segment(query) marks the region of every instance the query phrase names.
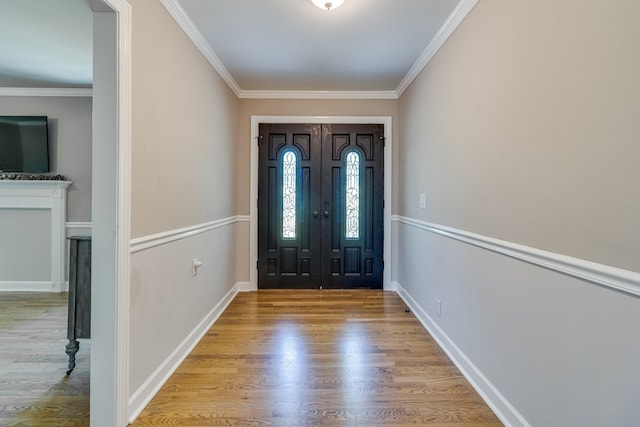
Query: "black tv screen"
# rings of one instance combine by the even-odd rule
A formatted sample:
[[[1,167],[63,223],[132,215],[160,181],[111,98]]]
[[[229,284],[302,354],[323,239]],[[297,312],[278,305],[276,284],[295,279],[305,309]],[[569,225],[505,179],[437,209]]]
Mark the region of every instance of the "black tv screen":
[[[0,172],[26,172],[30,173],[49,172],[48,127],[47,116],[0,116]]]

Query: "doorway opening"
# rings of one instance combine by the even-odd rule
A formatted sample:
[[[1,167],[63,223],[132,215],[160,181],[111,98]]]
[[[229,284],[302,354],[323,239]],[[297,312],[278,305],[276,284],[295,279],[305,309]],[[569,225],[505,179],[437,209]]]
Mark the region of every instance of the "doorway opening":
[[[361,287],[393,290],[391,282],[391,199],[392,177],[392,117],[358,116],[252,116],[251,184],[250,225],[250,290],[264,287],[357,288]],[[286,124],[290,125],[310,123],[319,126],[318,137],[331,139],[334,134],[340,136],[329,144],[343,147],[340,156],[334,156],[335,150],[327,148],[325,154],[334,164],[326,167],[320,166],[320,173],[309,169],[303,172],[305,154],[291,142],[291,149],[287,151],[287,143],[275,151],[279,157],[280,169],[272,169],[274,196],[270,196],[272,205],[276,203],[281,211],[284,202],[282,184],[285,177],[282,167],[285,153],[288,159],[296,162],[296,186],[312,185],[303,181],[317,172],[320,176],[319,187],[314,185],[314,191],[322,193],[322,187],[329,188],[335,182],[340,182],[338,193],[333,199],[328,201],[327,209],[322,209],[326,200],[320,200],[320,209],[311,208],[311,186],[307,191],[308,199],[303,198],[293,202],[296,207],[295,219],[298,235],[289,229],[289,239],[295,240],[310,239],[305,247],[285,244],[278,247],[277,252],[285,256],[280,260],[259,259],[259,183],[263,181],[259,171],[260,143],[260,125]],[[373,197],[362,190],[366,187],[365,150],[344,142],[357,136],[340,128],[344,125],[381,125],[377,138],[381,153],[382,197],[377,197],[381,207],[376,214],[363,212],[367,206],[366,197]],[[351,167],[365,172],[357,175],[359,192],[357,198],[360,209],[359,222],[351,216],[351,234],[347,235],[347,156],[351,162]],[[364,227],[368,213],[375,219],[381,239],[382,255],[377,259],[363,256],[363,248],[352,244],[358,240],[364,241],[367,237]],[[296,279],[278,280],[286,277],[279,273],[279,279],[265,286],[258,280],[260,263],[273,272],[288,273],[295,270],[297,276],[304,277],[302,287]],[[315,249],[320,255],[310,256],[319,243],[310,233],[313,228],[323,229],[323,222],[325,231],[320,233],[342,241],[340,245],[323,243],[331,250]],[[279,212],[278,219],[271,221],[271,233],[282,240],[288,238],[283,234],[283,212]],[[368,282],[358,282],[357,276],[375,277],[377,267],[382,278]],[[314,278],[313,262],[319,262]],[[333,216],[342,217],[337,226]],[[323,158],[321,152],[314,154],[318,158]],[[304,254],[307,246],[311,252]],[[331,183],[323,185],[322,181]],[[313,155],[309,150],[308,157]]]
[[[372,124],[261,124],[259,138],[258,233],[258,288],[360,288],[381,289],[383,265],[384,163],[384,125]]]

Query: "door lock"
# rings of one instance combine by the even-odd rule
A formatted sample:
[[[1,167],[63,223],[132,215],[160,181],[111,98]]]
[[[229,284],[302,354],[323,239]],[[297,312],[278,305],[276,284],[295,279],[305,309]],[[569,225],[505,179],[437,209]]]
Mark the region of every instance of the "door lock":
[[[326,209],[323,214],[325,218],[328,218],[329,217],[329,213]]]

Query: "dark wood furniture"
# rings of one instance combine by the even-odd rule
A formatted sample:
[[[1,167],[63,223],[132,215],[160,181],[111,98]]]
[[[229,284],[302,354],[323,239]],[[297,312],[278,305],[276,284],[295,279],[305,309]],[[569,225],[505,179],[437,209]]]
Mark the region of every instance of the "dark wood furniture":
[[[78,338],[90,338],[91,322],[91,236],[74,236],[69,238],[70,242],[68,319],[68,326],[67,337],[69,342],[66,346],[66,352],[69,358],[67,376],[71,373],[76,365],[76,361],[75,356],[79,349],[79,345]]]

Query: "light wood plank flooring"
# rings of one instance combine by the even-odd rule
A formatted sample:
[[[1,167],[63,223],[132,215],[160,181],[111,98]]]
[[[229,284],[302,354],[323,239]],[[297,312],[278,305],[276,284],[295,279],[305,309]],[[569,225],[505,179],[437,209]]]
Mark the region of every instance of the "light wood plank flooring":
[[[68,358],[65,353],[68,293],[0,292],[0,426],[16,426],[72,426],[89,426],[89,359],[90,349],[88,340],[82,340],[77,358],[77,366],[70,376],[66,376]]]
[[[503,426],[411,313],[405,312],[405,306],[397,294],[375,291],[326,291],[263,291],[239,294],[138,418],[132,426],[285,425],[360,426],[421,425],[458,427]]]

